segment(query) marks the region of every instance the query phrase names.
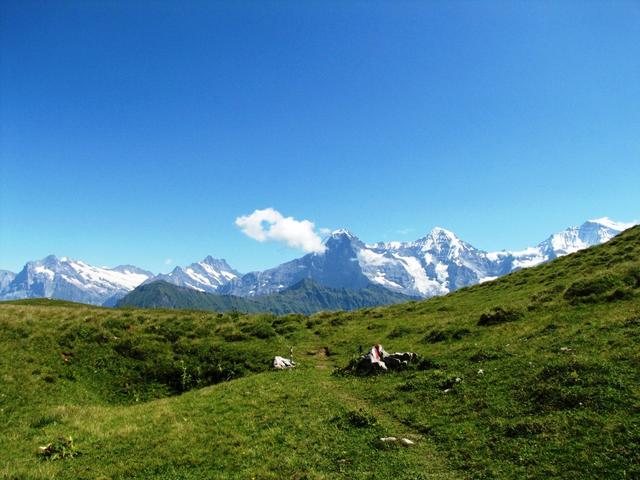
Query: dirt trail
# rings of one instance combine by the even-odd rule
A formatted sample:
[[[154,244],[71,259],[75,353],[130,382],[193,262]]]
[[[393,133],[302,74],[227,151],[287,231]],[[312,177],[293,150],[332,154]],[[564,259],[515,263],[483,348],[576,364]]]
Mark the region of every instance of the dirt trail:
[[[361,397],[355,392],[350,390],[348,381],[330,375],[336,365],[327,355],[326,349],[320,349],[316,354],[314,359],[316,362],[315,367],[318,372],[318,387],[333,397],[350,410],[357,410],[362,409],[375,416],[380,425],[384,428],[388,436],[394,436],[400,438],[409,438],[416,443],[410,447],[420,451],[421,460],[424,464],[424,478],[443,479],[460,479],[461,475],[452,471],[432,440],[402,423],[395,417],[376,404]]]

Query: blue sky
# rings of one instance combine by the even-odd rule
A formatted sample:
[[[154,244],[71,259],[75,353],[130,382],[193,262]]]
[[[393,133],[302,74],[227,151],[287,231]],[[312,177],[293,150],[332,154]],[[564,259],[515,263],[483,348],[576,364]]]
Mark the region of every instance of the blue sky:
[[[303,253],[279,241],[256,242],[235,225],[236,218],[267,207],[320,228],[348,228],[365,241],[417,239],[439,224],[482,249],[521,248],[544,239],[550,233],[601,215],[628,222],[640,218],[640,2],[329,2],[238,2],[40,2],[3,0],[0,4],[0,267],[17,271],[25,262],[54,252],[100,265],[131,263],[159,272],[212,255],[224,258],[241,271],[266,268]]]

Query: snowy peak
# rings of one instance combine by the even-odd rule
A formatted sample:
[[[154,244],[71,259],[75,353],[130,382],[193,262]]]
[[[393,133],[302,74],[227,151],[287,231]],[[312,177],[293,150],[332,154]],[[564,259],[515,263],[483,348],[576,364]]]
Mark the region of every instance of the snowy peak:
[[[610,229],[618,232],[618,233],[633,227],[638,224],[636,222],[626,223],[620,222],[616,222],[606,217],[596,219],[588,220],[583,226],[590,223],[597,224]]]
[[[10,271],[4,270],[0,270],[0,294],[15,278],[16,274]]]
[[[351,239],[356,238],[349,230],[345,229],[336,229],[330,233],[328,238],[335,237],[344,237],[349,238]]]
[[[342,256],[355,257],[356,251],[364,245],[357,237],[347,230],[341,229],[332,232],[323,242],[325,249],[323,253],[313,255],[320,255],[333,256],[337,255]]]
[[[207,256],[202,261],[191,264],[185,267],[177,267],[171,272],[167,274],[161,274],[147,280],[146,283],[161,280],[180,286],[206,292],[217,292],[223,286],[240,277],[240,273],[235,270],[223,259],[217,259],[211,256]]]
[[[151,272],[132,265],[119,265],[111,269],[111,270],[122,273],[132,275],[144,275],[151,278],[154,274]]]
[[[281,291],[305,279],[309,279],[327,287],[356,289],[363,288],[371,283],[363,273],[358,262],[358,252],[365,246],[359,239],[346,230],[336,230],[323,241],[325,248],[323,253],[311,253],[261,272],[250,272],[222,287],[220,293],[242,296],[256,296],[269,294]]]
[[[213,257],[209,255],[202,260],[199,264],[203,265],[205,264],[216,269],[220,271],[234,272],[237,276],[237,272],[229,265],[225,259],[218,259]]]
[[[426,255],[431,255],[441,259],[455,260],[461,258],[466,252],[477,249],[463,241],[452,232],[440,227],[436,227],[425,237],[416,241],[414,245],[419,248],[422,253]]]
[[[360,240],[348,230],[344,229],[339,229],[331,232],[323,241],[323,243],[327,248],[331,248],[332,245],[337,245],[343,243],[360,242]]]
[[[439,238],[449,240],[447,241],[452,241],[458,238],[454,233],[442,227],[436,226],[432,230],[429,234],[432,238]]]
[[[577,227],[571,227],[552,235],[546,240],[542,242],[538,245],[549,258],[553,258],[573,253],[588,247],[606,242],[621,232],[633,226],[633,223],[627,223],[615,222],[606,217],[594,220],[590,220]]]

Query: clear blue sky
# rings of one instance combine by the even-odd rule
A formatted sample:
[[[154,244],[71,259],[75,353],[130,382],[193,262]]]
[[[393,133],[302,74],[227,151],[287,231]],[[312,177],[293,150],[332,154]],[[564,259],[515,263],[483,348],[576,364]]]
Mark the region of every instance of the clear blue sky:
[[[640,218],[640,3],[636,1],[426,2],[235,1],[219,2],[105,1],[43,2],[3,0],[0,4],[0,267],[17,271],[27,261],[53,252],[101,265],[132,263],[159,272],[212,255],[225,258],[240,271],[266,268],[302,254],[278,243],[257,243],[233,225],[238,216],[269,207],[322,228],[346,227],[366,241],[416,239],[437,225],[448,228],[481,249],[522,248],[562,228],[602,215],[626,221]]]

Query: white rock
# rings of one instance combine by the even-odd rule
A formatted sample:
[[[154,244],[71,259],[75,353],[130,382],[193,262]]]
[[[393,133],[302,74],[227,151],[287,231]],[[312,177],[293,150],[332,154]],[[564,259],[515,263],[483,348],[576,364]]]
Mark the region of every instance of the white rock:
[[[402,438],[400,441],[403,445],[408,446],[414,445],[416,443],[411,440],[407,438]]]
[[[277,369],[286,369],[295,367],[295,362],[289,359],[279,356],[275,356],[273,362],[273,367]]]

